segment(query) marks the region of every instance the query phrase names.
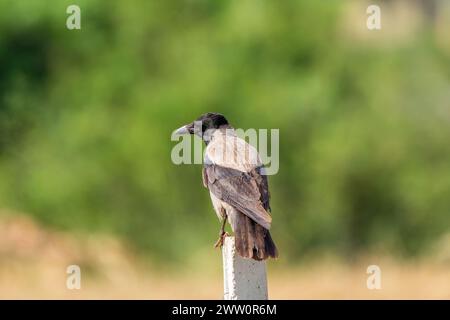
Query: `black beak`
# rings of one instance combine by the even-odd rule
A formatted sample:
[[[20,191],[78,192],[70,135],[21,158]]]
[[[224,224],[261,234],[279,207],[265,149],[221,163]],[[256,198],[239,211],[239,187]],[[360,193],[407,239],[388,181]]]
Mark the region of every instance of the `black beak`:
[[[194,126],[193,124],[190,124],[183,126],[177,129],[174,133],[175,135],[179,135],[192,134],[194,133]]]

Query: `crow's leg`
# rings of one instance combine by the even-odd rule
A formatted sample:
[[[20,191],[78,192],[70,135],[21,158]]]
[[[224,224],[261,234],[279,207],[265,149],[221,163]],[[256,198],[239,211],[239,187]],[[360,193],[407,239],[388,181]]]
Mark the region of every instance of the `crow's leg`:
[[[220,247],[220,249],[223,245],[225,236],[226,237],[230,235],[226,232],[225,231],[225,227],[227,220],[227,216],[228,215],[224,214],[223,222],[221,227],[219,235],[219,239],[217,241],[214,246],[215,248]]]

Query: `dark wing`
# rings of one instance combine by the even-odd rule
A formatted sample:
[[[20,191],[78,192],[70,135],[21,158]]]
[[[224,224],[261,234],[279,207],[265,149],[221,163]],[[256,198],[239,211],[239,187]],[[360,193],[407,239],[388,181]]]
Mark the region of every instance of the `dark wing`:
[[[262,167],[258,167],[251,171],[250,173],[255,180],[257,185],[258,185],[260,194],[261,194],[260,201],[261,201],[264,208],[269,212],[271,211],[269,200],[270,200],[270,195],[268,186],[268,182],[267,175],[261,173],[265,169]]]
[[[219,199],[227,203],[266,229],[270,229],[271,222],[272,218],[267,211],[269,208],[269,195],[267,181],[267,177],[261,174],[260,168],[256,168],[249,173],[212,164],[210,165],[205,165],[203,171],[203,179],[209,190]]]

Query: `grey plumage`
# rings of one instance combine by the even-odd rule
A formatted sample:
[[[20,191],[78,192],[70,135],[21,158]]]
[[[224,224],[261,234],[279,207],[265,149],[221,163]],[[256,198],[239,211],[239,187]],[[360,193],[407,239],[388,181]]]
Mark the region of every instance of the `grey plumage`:
[[[260,167],[254,169],[249,173],[214,165],[205,165],[203,172],[204,179],[206,186],[210,191],[221,203],[214,205],[216,211],[225,212],[229,218],[231,226],[235,234],[236,249],[241,256],[258,260],[262,260],[269,257],[276,258],[278,253],[269,231],[272,219],[267,211],[270,210],[269,201],[269,192],[267,186],[267,177],[260,174]],[[218,200],[213,199],[213,202]]]

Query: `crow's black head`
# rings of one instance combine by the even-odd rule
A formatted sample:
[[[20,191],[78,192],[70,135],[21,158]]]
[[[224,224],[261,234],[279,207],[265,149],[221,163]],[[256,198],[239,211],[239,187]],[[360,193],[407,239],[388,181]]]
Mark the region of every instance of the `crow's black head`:
[[[221,127],[222,126],[228,125],[228,121],[227,120],[222,114],[216,113],[206,113],[199,117],[196,121],[202,123],[202,132],[204,132],[209,129],[217,129]]]
[[[229,124],[226,118],[222,114],[216,113],[206,113],[201,115],[198,119],[193,122],[182,127],[176,130],[175,133],[180,135],[185,134],[196,134],[201,136],[208,130],[212,130],[221,128],[225,127],[229,127]]]

